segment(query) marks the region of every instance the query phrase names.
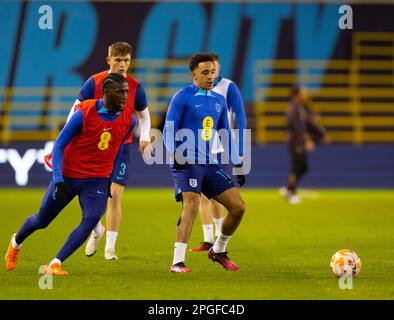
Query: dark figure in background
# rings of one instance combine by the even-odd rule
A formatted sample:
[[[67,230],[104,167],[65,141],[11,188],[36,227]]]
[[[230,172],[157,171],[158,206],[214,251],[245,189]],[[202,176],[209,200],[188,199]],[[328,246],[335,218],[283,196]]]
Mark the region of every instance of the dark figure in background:
[[[287,131],[288,129],[287,141],[289,148],[291,160],[291,170],[289,174],[287,187],[280,188],[280,195],[286,198],[290,204],[296,204],[300,203],[300,199],[297,193],[297,187],[302,177],[307,173],[309,168],[308,163],[308,152],[315,150],[315,144],[322,143],[330,143],[325,128],[316,123],[316,116],[307,105],[308,98],[308,94],[306,90],[298,86],[291,89],[290,101],[287,113]]]

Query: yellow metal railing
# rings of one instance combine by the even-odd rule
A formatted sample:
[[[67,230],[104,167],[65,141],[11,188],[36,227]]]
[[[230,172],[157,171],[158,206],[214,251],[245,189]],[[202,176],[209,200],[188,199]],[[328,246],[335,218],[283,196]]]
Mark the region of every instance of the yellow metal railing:
[[[262,143],[277,141],[284,141],[286,132],[286,114],[291,84],[297,84],[308,89],[311,96],[311,102],[312,110],[321,114],[320,121],[322,125],[326,126],[331,136],[334,141],[359,143],[368,142],[394,142],[394,33],[355,33],[353,40],[353,55],[352,60],[305,60],[301,61],[293,60],[261,60],[255,61],[254,70],[254,114],[256,121],[256,141]]]
[[[25,140],[29,141],[44,140],[51,140],[55,138],[64,122],[80,88],[64,88],[58,87],[54,88],[30,87],[28,88],[13,87],[9,88],[0,88],[1,105],[0,130],[1,143],[8,143],[11,141]]]
[[[190,84],[191,82],[190,72],[188,68],[188,60],[182,59],[159,60],[145,59],[134,60],[130,72],[139,82],[143,84],[147,96],[151,118],[152,127],[158,127],[163,120],[170,101],[173,95],[180,89]]]
[[[21,140],[53,140],[58,134],[81,88],[77,87],[59,88],[44,88],[40,87],[32,88],[24,88],[13,87],[9,88],[0,88],[0,142],[5,143]],[[129,71],[143,86],[146,92],[153,127],[157,127],[162,121],[171,98],[175,92],[191,82],[187,60],[143,60],[133,61]]]

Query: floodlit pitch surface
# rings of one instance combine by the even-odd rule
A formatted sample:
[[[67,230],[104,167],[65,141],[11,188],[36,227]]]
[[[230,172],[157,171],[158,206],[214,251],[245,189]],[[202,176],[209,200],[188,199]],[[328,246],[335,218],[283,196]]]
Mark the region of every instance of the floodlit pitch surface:
[[[301,190],[303,202],[299,205],[291,206],[279,197],[277,190],[259,190],[245,189],[241,191],[247,205],[247,211],[241,225],[228,245],[229,256],[242,268],[237,272],[226,271],[218,264],[208,260],[206,252],[187,253],[186,264],[193,272],[189,274],[173,274],[168,271],[172,260],[175,235],[175,226],[181,211],[181,204],[173,202],[173,192],[169,189],[126,190],[123,202],[123,218],[117,246],[118,261],[105,261],[103,257],[105,242],[104,237],[95,256],[88,258],[84,255],[84,245],[63,264],[64,269],[71,273],[68,277],[53,277],[52,289],[39,289],[39,267],[49,262],[60,249],[68,235],[77,225],[82,217],[78,201],[74,200],[54,221],[47,229],[38,231],[25,241],[21,252],[17,269],[9,273],[3,266],[0,272],[0,299],[216,299],[394,299],[394,212],[394,191],[374,190]],[[44,193],[43,189],[1,189],[0,249],[5,253],[11,234],[17,231],[27,216],[36,212]],[[353,280],[353,288],[344,290],[339,288],[338,280],[331,274],[329,267],[330,258],[338,249],[352,249],[358,253],[362,261],[362,268],[359,276]],[[202,239],[202,230],[198,217],[187,249],[199,244]]]

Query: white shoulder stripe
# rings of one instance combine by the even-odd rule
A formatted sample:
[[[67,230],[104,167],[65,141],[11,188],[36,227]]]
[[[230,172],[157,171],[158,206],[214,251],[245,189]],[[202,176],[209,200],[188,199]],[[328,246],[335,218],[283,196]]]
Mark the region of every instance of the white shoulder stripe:
[[[226,99],[227,99],[227,94],[229,86],[233,81],[230,81],[232,80],[226,78],[222,78],[221,81],[211,90],[221,95]]]

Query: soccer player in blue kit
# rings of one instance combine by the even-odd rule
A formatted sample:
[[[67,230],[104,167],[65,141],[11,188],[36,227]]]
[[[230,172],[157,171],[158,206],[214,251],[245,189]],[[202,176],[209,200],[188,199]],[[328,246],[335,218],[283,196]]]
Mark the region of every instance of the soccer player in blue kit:
[[[216,53],[210,52],[215,63],[216,77],[212,91],[220,94],[225,97],[228,108],[228,117],[231,130],[237,128],[239,133],[239,141],[243,142],[243,130],[247,128],[247,123],[245,109],[241,93],[237,85],[231,80],[220,75],[221,66],[219,61],[219,57]],[[198,246],[189,250],[193,252],[206,251],[213,245],[215,238],[219,236],[223,219],[224,207],[213,199],[209,200],[202,194],[199,212],[203,231],[203,242]],[[223,147],[219,143],[213,147],[212,152],[221,153],[224,151]],[[244,143],[239,143],[239,155],[243,157],[243,144]]]
[[[236,271],[240,268],[227,256],[226,247],[229,240],[239,225],[245,212],[245,204],[230,177],[223,170],[221,166],[210,161],[212,142],[218,130],[225,129],[231,137],[227,112],[227,105],[224,97],[212,91],[216,73],[213,58],[209,53],[201,53],[191,56],[189,66],[193,80],[193,84],[180,90],[173,96],[167,112],[164,129],[164,142],[174,162],[170,167],[171,174],[175,184],[175,196],[177,201],[182,201],[183,207],[182,213],[176,228],[176,238],[173,262],[169,271],[179,273],[192,272],[185,264],[185,255],[187,245],[195,219],[199,209],[201,192],[209,199],[213,198],[225,207],[228,212],[223,221],[221,231],[214,244],[208,251],[208,258],[221,264],[227,270]],[[194,135],[194,141],[186,141],[193,152],[187,152],[183,162],[177,148],[184,143],[175,138],[181,129],[187,129]],[[241,187],[245,182],[245,175],[241,173],[237,175],[238,183]],[[234,163],[238,167],[242,167],[242,163]]]

